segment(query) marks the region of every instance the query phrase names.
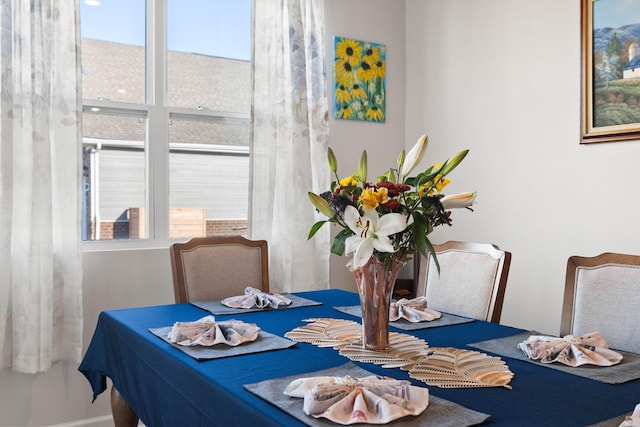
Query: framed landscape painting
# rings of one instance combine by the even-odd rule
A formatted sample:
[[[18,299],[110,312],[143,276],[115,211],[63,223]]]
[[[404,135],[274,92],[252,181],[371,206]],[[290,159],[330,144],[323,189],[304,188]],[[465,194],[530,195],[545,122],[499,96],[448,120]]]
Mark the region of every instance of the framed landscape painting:
[[[386,80],[386,48],[384,44],[363,41],[342,37],[334,37],[334,113],[336,118],[348,120],[361,120],[381,123],[385,122],[386,116],[385,84]]]
[[[618,141],[640,139],[640,0],[581,0],[582,12],[582,110],[581,143]]]

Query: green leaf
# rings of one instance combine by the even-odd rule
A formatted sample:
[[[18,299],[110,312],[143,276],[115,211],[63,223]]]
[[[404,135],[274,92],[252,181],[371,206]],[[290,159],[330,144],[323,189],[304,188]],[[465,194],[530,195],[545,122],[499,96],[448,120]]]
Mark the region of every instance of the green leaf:
[[[426,257],[427,255],[426,249],[427,245],[427,231],[428,223],[425,217],[419,211],[414,211],[413,214],[414,221],[413,226],[413,240],[415,244],[416,248],[422,255]]]
[[[345,247],[345,242],[348,237],[354,234],[348,229],[342,229],[336,236],[332,245],[331,252],[340,256],[344,255]]]
[[[440,267],[434,247],[428,238],[428,234],[430,234],[433,229],[423,215],[419,212],[413,212],[414,224],[413,223],[414,230],[413,238],[417,249],[427,259],[427,249],[432,256],[439,275],[440,273]]]
[[[437,268],[438,274],[440,274],[440,266],[435,249],[428,238],[424,238],[426,239],[426,244]]]
[[[329,220],[323,220],[315,223],[311,228],[308,235],[308,240],[311,239],[324,224],[330,222]]]

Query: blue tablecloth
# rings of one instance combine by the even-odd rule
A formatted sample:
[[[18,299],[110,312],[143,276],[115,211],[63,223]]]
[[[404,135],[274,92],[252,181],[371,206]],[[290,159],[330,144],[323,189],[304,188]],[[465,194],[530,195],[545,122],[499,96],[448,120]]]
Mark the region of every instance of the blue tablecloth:
[[[349,361],[330,348],[319,348],[310,344],[298,343],[292,348],[199,362],[149,332],[149,328],[170,326],[177,321],[194,321],[208,313],[190,304],[169,305],[107,311],[101,313],[90,345],[79,369],[89,380],[95,398],[106,389],[106,377],[110,378],[118,390],[147,426],[289,426],[302,425],[299,421],[244,389],[243,385],[270,379],[316,371],[344,364]],[[446,389],[429,387],[432,394],[478,411],[491,414],[490,426],[583,426],[631,412],[640,399],[640,380],[614,385],[602,383],[519,360],[504,358],[515,376],[511,382],[512,390],[500,388]],[[358,304],[358,295],[338,290],[299,292],[299,296],[324,303],[322,305],[216,317],[221,320],[233,318],[257,324],[265,331],[282,336],[293,328],[306,324],[303,319],[324,317],[355,319],[331,307]],[[513,335],[524,331],[515,328],[479,321],[469,323],[410,332],[424,339],[433,347],[469,348],[466,344]],[[398,369],[386,369],[372,364],[359,364],[369,371],[402,379],[409,379],[407,373]],[[418,385],[425,386],[422,382],[411,380]]]

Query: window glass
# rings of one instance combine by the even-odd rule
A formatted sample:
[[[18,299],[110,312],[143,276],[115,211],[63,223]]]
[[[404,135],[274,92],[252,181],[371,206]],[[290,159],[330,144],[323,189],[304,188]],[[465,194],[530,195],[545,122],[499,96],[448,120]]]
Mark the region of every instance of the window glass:
[[[170,129],[170,237],[246,234],[247,226],[249,171],[249,119],[197,117],[172,117]]]
[[[251,0],[168,0],[167,33],[168,105],[178,107],[206,109],[217,111],[240,112],[249,113],[251,102]]]
[[[145,0],[80,0],[82,49],[81,50],[83,99],[103,100],[130,103],[144,103],[145,93]]]
[[[145,157],[145,140],[146,118],[143,114],[118,110],[107,110],[96,108],[85,108],[83,112],[83,228],[82,232],[83,240],[101,240],[141,238],[147,237],[145,215],[146,200]]]
[[[81,0],[81,32],[82,36],[84,197],[82,234],[84,240],[158,239],[212,235],[247,234],[251,92],[251,0],[85,0]]]

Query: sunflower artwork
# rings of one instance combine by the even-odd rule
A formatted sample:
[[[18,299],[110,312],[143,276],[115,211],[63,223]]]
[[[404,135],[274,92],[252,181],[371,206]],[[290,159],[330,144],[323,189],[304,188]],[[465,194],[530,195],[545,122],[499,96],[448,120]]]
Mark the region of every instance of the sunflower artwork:
[[[385,45],[381,44],[356,40],[343,37],[335,37],[335,65],[334,69],[335,89],[334,107],[335,117],[339,119],[369,121],[383,123],[386,117],[385,99],[386,53]]]

